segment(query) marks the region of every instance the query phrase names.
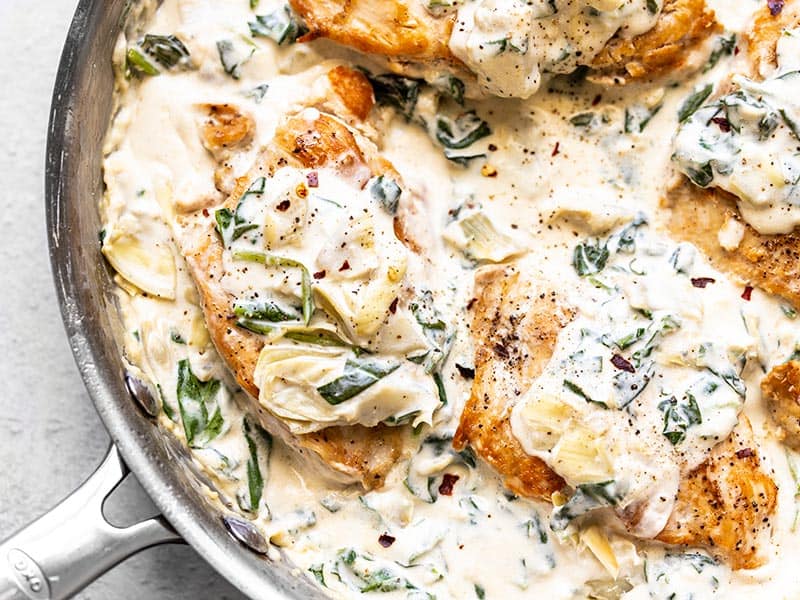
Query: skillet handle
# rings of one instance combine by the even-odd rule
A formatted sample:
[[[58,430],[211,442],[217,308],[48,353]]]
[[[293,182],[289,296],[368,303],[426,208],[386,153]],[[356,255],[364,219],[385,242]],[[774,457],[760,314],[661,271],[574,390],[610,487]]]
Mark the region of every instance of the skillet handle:
[[[158,544],[179,542],[183,540],[161,515],[125,528],[119,528],[110,524],[103,514],[104,501],[130,473],[116,448],[112,446],[102,463],[86,482],[54,508],[0,544],[0,600],[63,600],[70,597],[117,564],[141,550]]]

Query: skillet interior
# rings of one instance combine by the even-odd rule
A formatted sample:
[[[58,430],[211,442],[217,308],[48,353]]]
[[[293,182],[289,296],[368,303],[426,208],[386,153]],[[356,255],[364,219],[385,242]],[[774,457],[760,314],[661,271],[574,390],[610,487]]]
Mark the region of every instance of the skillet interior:
[[[51,264],[67,335],[82,378],[100,416],[127,463],[155,503],[176,529],[211,565],[247,595],[255,599],[298,598],[321,598],[319,591],[303,577],[292,576],[290,563],[259,557],[229,536],[217,511],[213,510],[198,491],[195,476],[183,466],[179,446],[158,430],[132,402],[124,384],[124,365],[121,359],[121,323],[116,309],[110,272],[101,255],[97,238],[101,226],[97,207],[103,190],[101,166],[103,141],[112,109],[113,75],[110,58],[122,23],[135,0],[81,0],[70,28],[61,59],[52,102],[47,149],[45,183],[48,236]]]

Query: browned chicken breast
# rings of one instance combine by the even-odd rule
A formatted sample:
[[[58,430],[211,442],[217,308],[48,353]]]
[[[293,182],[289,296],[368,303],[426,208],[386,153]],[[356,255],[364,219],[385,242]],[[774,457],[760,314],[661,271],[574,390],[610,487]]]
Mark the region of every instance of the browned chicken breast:
[[[392,427],[334,426],[313,433],[294,435],[283,422],[260,405],[257,399],[259,392],[253,377],[260,352],[265,343],[265,337],[237,326],[233,307],[234,299],[222,284],[224,247],[215,228],[213,211],[205,210],[183,218],[182,252],[186,259],[200,295],[207,326],[215,346],[241,386],[253,400],[252,405],[265,429],[278,436],[300,453],[328,467],[342,480],[359,482],[368,488],[380,486],[389,470],[410,448],[409,426]],[[306,116],[288,116],[279,125],[272,141],[262,153],[248,175],[239,179],[234,190],[222,206],[233,210],[253,179],[263,176],[270,177],[278,169],[287,165],[302,168],[333,168],[342,177],[362,187],[370,177],[387,174],[399,182],[399,177],[390,163],[377,155],[373,145],[334,116],[320,111],[312,122]],[[345,119],[362,119],[372,106],[372,90],[362,73],[339,67],[328,74],[333,96],[326,99],[326,103],[339,109]],[[234,131],[219,131],[226,121],[205,125],[202,132],[211,140],[240,138],[241,122],[238,118],[230,121]]]
[[[378,2],[367,0],[327,0],[320,2],[312,0],[291,0],[292,7],[305,22],[310,32],[300,41],[324,38],[372,55],[386,58],[394,71],[417,73],[427,70],[448,70],[461,77],[469,77],[469,68],[454,54],[449,45],[450,37],[456,23],[456,13],[452,11],[425,10],[422,2],[406,0]],[[592,78],[607,83],[618,83],[657,77],[693,65],[696,69],[702,61],[692,59],[696,52],[711,35],[720,30],[712,10],[707,7],[704,0],[665,0],[661,14],[653,29],[632,37],[618,34],[588,63],[579,62],[596,70]]]
[[[780,429],[780,434],[784,443],[791,448],[800,451],[800,361],[792,360],[785,363],[775,366],[762,381],[761,386],[762,395],[770,414]]]
[[[666,0],[660,17],[654,28],[647,32],[629,39],[619,36],[612,39],[594,59],[591,66],[597,72],[593,78],[606,78],[618,83],[646,78],[653,78],[671,72],[681,70],[690,65],[699,46],[714,33],[720,30],[713,11],[707,7],[704,0]]]
[[[511,430],[510,415],[517,400],[543,371],[551,359],[560,331],[572,320],[574,312],[556,291],[524,274],[514,265],[497,265],[480,269],[476,275],[471,332],[475,348],[475,377],[471,397],[464,408],[454,442],[457,449],[469,446],[499,473],[510,490],[523,496],[550,501],[552,493],[565,490],[566,483],[542,460],[527,454]],[[777,488],[771,478],[761,468],[758,453],[747,418],[741,415],[739,424],[727,440],[717,445],[703,463],[682,478],[675,506],[666,526],[655,539],[668,543],[704,547],[736,569],[754,568],[763,564],[762,552],[769,538],[770,518],[776,507]]]
[[[796,306],[800,305],[800,268],[798,260],[800,253],[800,239],[796,231],[784,234],[768,235],[760,233],[744,221],[737,206],[737,197],[716,187],[702,188],[683,178],[681,182],[668,191],[663,204],[669,209],[667,225],[674,237],[693,243],[707,255],[715,267],[738,276],[745,283],[783,297]],[[765,4],[759,11],[747,35],[747,53],[751,74],[755,79],[760,80],[777,67],[776,46],[783,30],[800,25],[800,2],[789,1],[774,4],[773,8]],[[743,231],[737,244],[723,247],[720,237],[720,231],[733,225]]]

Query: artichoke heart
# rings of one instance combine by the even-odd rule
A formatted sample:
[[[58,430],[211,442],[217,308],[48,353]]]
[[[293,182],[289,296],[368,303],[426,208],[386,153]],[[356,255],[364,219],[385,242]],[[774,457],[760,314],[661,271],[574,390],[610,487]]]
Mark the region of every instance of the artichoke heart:
[[[396,424],[409,422],[408,415],[413,415],[412,424],[431,423],[433,413],[439,405],[438,395],[433,382],[421,366],[401,359],[377,357],[373,355],[358,355],[351,347],[315,346],[282,341],[266,345],[261,351],[253,378],[260,391],[259,403],[278,417],[296,434],[309,433],[333,426],[360,424],[371,428],[382,422]]]
[[[106,258],[115,270],[126,280],[141,290],[145,292],[164,299],[174,300],[176,292],[176,268],[173,254],[169,248],[161,244],[155,243],[148,245],[137,237],[126,233],[116,233],[107,237],[103,245],[102,251]]]

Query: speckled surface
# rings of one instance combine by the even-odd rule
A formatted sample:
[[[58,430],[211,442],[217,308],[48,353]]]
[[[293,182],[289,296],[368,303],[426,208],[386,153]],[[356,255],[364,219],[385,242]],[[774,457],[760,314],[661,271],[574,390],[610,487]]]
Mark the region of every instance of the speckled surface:
[[[0,293],[0,379],[3,383],[0,399],[0,539],[8,535],[52,506],[86,478],[103,458],[109,440],[84,390],[64,335],[51,278],[44,225],[43,170],[49,103],[60,51],[76,0],[48,0],[35,6],[24,0],[0,0],[0,79],[3,83],[0,93],[0,255],[2,286]],[[166,546],[145,551],[102,577],[77,597],[82,600],[241,599],[241,595],[186,546]],[[150,509],[148,499],[133,485],[126,485],[114,500],[113,515],[146,514]]]

